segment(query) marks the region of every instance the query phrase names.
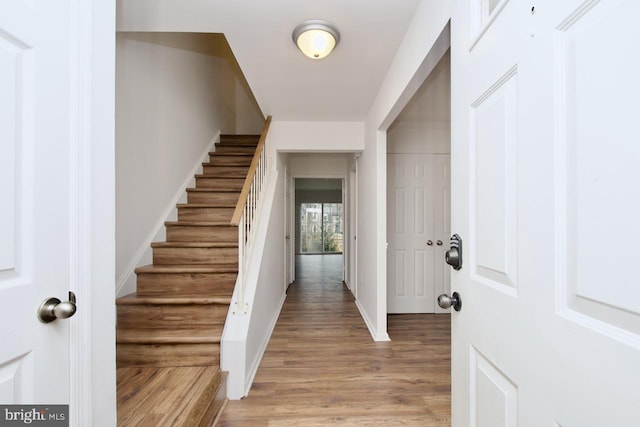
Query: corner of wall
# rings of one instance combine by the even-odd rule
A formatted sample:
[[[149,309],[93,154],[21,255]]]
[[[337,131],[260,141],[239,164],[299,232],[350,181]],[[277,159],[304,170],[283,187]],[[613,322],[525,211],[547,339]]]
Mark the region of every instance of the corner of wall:
[[[374,341],[390,341],[390,338],[386,330],[381,332],[377,329],[371,320],[365,309],[357,299],[355,302],[358,309]]]

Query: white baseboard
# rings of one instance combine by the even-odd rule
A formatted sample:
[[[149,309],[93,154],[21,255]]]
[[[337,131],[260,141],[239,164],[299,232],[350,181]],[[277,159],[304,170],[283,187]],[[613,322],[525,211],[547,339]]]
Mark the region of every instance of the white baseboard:
[[[125,269],[118,278],[116,282],[116,298],[135,291],[136,276],[135,275],[135,269],[140,266],[148,264],[151,257],[151,243],[165,240],[165,222],[171,220],[176,217],[176,205],[182,201],[186,201],[185,189],[194,185],[196,174],[201,171],[202,165],[207,159],[208,153],[215,150],[215,143],[219,142],[221,133],[219,129],[200,156],[198,161],[193,168],[185,178],[174,197],[169,201],[152,230],[146,237]]]

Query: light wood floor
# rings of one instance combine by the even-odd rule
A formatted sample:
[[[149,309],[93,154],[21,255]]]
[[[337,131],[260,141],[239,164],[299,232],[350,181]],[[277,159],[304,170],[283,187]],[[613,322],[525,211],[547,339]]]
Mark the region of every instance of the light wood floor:
[[[357,426],[450,426],[450,317],[446,315],[389,315],[388,329],[392,342],[373,342],[349,292],[341,282],[341,275],[331,272],[324,276],[318,272],[320,262],[331,263],[330,258],[315,258],[306,255],[297,269],[298,279],[290,288],[285,304],[249,395],[245,400],[229,402],[218,425],[235,427],[348,425]]]

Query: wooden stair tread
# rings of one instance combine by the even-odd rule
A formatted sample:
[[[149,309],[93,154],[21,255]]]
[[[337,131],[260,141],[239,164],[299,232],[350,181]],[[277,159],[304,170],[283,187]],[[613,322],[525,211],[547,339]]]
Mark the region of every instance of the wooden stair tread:
[[[223,227],[221,226],[230,227],[236,227],[238,226],[231,225],[229,221],[167,221],[164,226],[184,226],[207,227]]]
[[[236,143],[230,143],[215,143],[215,149],[216,149],[215,153],[220,153],[216,150],[222,147],[223,151],[221,152],[229,152],[228,149],[238,149],[242,153],[249,153],[251,149],[255,151],[257,147],[257,143],[244,143],[240,144]]]
[[[239,195],[241,191],[237,189],[223,189],[225,188],[220,189],[204,187],[197,187],[193,188],[187,188],[186,191],[189,192],[199,192],[220,193],[236,193]]]
[[[216,146],[224,145],[229,146],[243,146],[256,147],[259,141],[259,137],[255,138],[251,137],[247,137],[245,138],[225,138],[225,139],[215,143]]]
[[[236,240],[236,242],[186,242],[176,241],[174,242],[155,242],[151,244],[151,248],[237,248],[238,244]]]
[[[188,203],[184,204],[177,204],[176,207],[179,208],[187,208],[216,209],[220,208],[221,209],[225,209],[234,208],[237,206],[234,204],[211,204],[191,203]]]
[[[257,143],[245,142],[241,143],[235,142],[224,142],[222,143],[216,143],[215,145],[216,153],[218,148],[223,148],[224,152],[228,152],[227,149],[237,149],[244,153],[248,153],[251,150],[255,151],[257,147]]]
[[[249,159],[253,158],[255,154],[245,153],[235,153],[217,152],[213,151],[208,153],[210,156],[214,156],[221,157],[219,156],[228,157],[245,157]]]
[[[210,343],[219,344],[221,341],[221,328],[174,328],[170,329],[164,328],[142,328],[138,329],[128,328],[118,328],[116,335],[116,343],[139,344],[199,344]]]
[[[230,174],[220,174],[216,171],[211,172],[207,172],[200,174],[195,175],[196,178],[219,179],[246,180],[246,171],[242,171],[242,174],[236,174],[238,175]],[[209,166],[216,168],[219,166],[217,165],[204,165]]]
[[[238,269],[237,263],[233,264],[213,264],[209,265],[203,264],[193,265],[195,264],[175,265],[149,265],[136,268],[135,272],[138,274],[142,273],[151,274],[183,273],[191,274],[224,273],[237,273]]]
[[[235,139],[254,138],[259,139],[261,135],[257,134],[221,134],[220,137],[221,141],[223,139]]]
[[[210,162],[204,162],[203,161],[202,166],[207,167],[207,166],[212,167],[219,167],[230,168],[243,169],[247,171],[248,171],[250,165],[232,165],[234,164],[228,165],[221,165]],[[219,154],[217,155],[221,154],[223,153],[217,153]],[[224,153],[227,154],[229,153]],[[251,156],[246,156],[249,157]]]
[[[248,139],[246,140],[223,141],[215,144],[215,148],[216,147],[237,148],[256,149],[258,144],[258,140],[250,140]]]
[[[232,146],[238,146],[257,147],[259,142],[259,138],[246,137],[248,138],[225,138],[216,143],[217,146],[221,145]]]
[[[247,178],[245,177],[224,177],[212,176],[208,174],[195,174],[196,179],[197,178],[204,178],[220,180],[239,181],[243,181]]]
[[[204,297],[200,296],[196,297],[172,297],[174,296],[165,297],[153,296],[155,297],[140,296],[135,292],[116,299],[116,305],[185,305],[189,304],[194,305],[201,305],[224,304],[229,305],[231,301],[231,297]]]

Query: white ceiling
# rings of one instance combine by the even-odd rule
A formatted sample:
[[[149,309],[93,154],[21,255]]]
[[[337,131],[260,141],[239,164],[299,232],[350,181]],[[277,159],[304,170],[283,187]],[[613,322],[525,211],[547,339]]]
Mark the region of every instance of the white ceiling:
[[[172,0],[118,0],[118,29],[122,31],[179,31],[224,33],[264,114],[280,121],[364,121],[420,0]],[[313,60],[304,56],[293,43],[291,34],[295,26],[308,19],[322,19],[333,23],[341,32],[341,42],[330,56],[321,60]]]

